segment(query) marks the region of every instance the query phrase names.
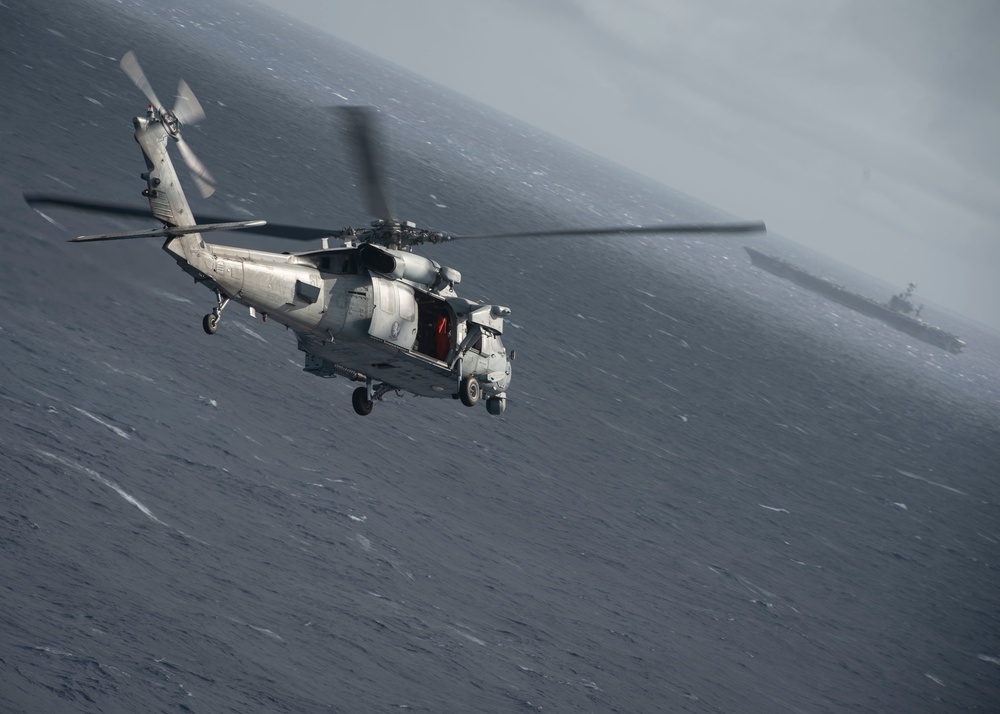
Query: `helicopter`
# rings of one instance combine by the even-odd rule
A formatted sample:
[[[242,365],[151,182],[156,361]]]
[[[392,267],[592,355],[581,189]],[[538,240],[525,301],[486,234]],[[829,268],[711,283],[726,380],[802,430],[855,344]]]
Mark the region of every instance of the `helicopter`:
[[[76,243],[155,237],[166,238],[162,247],[186,273],[215,293],[217,303],[201,322],[206,334],[216,334],[224,310],[234,302],[248,308],[251,316],[278,322],[295,332],[298,349],[304,353],[304,371],[323,378],[342,377],[364,384],[352,392],[353,411],[364,417],[390,392],[459,400],[470,408],[484,401],[489,415],[505,413],[515,354],[501,342],[509,307],[472,301],[456,294],[461,272],[413,252],[416,247],[461,239],[669,233],[740,233],[766,230],[762,222],[650,225],[459,235],[419,228],[414,222],[398,220],[386,193],[377,152],[380,145],[371,107],[335,107],[343,117],[360,167],[368,212],[376,218],[368,226],[335,230],[219,217],[194,217],[167,149],[173,141],[204,198],[213,194],[217,182],[181,136],[181,127],[199,122],[206,115],[190,87],[181,79],[173,110],[161,103],[131,50],[120,61],[121,68],[150,101],[146,113],[133,118],[134,135],[145,160],[143,196],[148,199],[149,209],[64,196],[25,193],[25,200],[31,207],[51,206],[127,216],[155,218],[162,226],[147,230],[79,236],[69,240]],[[203,233],[239,230],[304,241],[322,240],[322,248],[294,253],[276,253],[205,242]],[[330,238],[342,240],[342,245],[330,247]]]

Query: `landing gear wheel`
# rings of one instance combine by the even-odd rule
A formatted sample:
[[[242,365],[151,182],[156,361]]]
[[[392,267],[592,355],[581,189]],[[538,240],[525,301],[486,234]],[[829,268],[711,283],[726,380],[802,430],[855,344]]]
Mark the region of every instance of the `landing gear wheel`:
[[[230,298],[226,297],[224,298],[220,290],[216,290],[218,304],[211,313],[204,316],[203,321],[203,328],[207,334],[211,335],[216,333],[223,309],[229,304]]]
[[[460,390],[460,397],[463,404],[469,407],[475,406],[479,401],[481,394],[481,389],[478,380],[473,375],[462,379]]]
[[[487,399],[486,405],[489,414],[496,416],[500,416],[504,413],[506,405],[506,399],[499,397],[492,397]]]
[[[368,392],[366,387],[360,387],[355,389],[352,395],[352,401],[354,409],[358,415],[365,416],[370,414],[373,410],[374,402],[368,398]]]

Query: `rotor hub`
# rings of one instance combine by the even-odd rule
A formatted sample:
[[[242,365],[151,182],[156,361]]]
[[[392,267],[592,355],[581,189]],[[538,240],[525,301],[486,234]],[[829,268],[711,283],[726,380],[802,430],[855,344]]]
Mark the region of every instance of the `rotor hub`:
[[[168,134],[172,139],[177,140],[179,139],[180,131],[180,123],[173,111],[161,108],[158,113],[161,122],[164,126]]]

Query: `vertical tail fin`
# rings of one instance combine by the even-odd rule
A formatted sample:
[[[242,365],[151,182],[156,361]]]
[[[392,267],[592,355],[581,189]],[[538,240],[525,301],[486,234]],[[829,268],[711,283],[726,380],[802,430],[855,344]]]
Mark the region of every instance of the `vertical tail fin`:
[[[153,216],[167,226],[188,227],[197,224],[167,150],[169,134],[163,123],[155,119],[152,110],[149,117],[135,117],[135,137],[143,152],[147,169],[142,175],[148,185],[142,194],[148,199]],[[164,248],[184,258],[204,250],[205,245],[200,233],[194,232],[172,237]]]

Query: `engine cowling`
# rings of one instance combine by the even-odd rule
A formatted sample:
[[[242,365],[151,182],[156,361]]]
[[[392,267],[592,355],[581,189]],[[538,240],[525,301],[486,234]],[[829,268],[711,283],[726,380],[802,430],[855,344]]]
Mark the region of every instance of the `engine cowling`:
[[[435,291],[458,284],[462,280],[459,271],[447,267],[443,267],[434,261],[422,256],[364,243],[358,250],[359,263],[365,268],[391,279],[403,279],[424,286],[428,289]]]

